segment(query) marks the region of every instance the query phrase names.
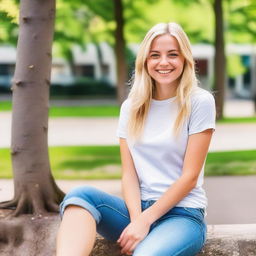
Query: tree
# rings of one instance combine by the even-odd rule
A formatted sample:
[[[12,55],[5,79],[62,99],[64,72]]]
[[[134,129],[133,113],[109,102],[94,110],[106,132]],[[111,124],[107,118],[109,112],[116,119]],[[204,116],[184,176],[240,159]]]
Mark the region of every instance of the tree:
[[[255,0],[249,0],[245,2],[242,2],[238,0],[229,0],[228,3],[229,10],[228,25],[229,37],[232,42],[241,43],[247,43],[256,44],[256,39],[255,35],[256,31],[256,15],[255,17],[256,4]],[[254,109],[256,113],[256,84],[251,84],[251,95],[254,102]],[[255,71],[251,75],[256,79]]]
[[[13,86],[12,135],[11,150],[15,189],[14,198],[10,201],[0,203],[0,208],[16,208],[12,216],[18,216],[22,214],[28,214],[41,215],[51,212],[58,212],[58,206],[64,195],[64,194],[57,186],[51,173],[48,152],[47,138],[48,130],[49,87],[50,83],[51,63],[51,52],[54,27],[55,11],[55,0],[34,1],[32,0],[22,0],[20,3],[20,25],[18,42],[17,47],[17,59]]]
[[[114,46],[113,46],[115,54],[116,63],[117,95],[117,99],[120,105],[125,99],[127,95],[127,88],[126,84],[128,76],[128,71],[125,52],[126,47],[126,43],[124,35],[124,26],[125,22],[124,13],[124,4],[122,0],[113,0],[111,1],[97,0],[97,4],[95,4],[96,1],[89,0],[85,3],[91,11],[96,15],[100,16],[105,22],[109,22],[114,21],[115,23],[115,27],[114,31],[109,31],[114,35],[113,40],[114,38]],[[94,42],[98,41],[97,40],[95,34],[94,35]]]
[[[214,26],[215,29],[214,34],[214,40],[215,38],[214,45],[215,50],[214,61],[214,83],[213,85],[216,103],[217,117],[219,119],[223,117],[224,96],[225,86],[226,65],[225,60],[225,53],[224,48],[225,50],[224,38],[223,17],[222,0],[213,0],[212,7],[215,19]],[[191,1],[187,0],[181,0],[180,3],[184,5],[191,4],[200,4],[200,0],[195,0]]]
[[[222,0],[214,0],[213,6],[215,19],[215,45],[214,68],[215,72],[214,77],[214,83],[215,97],[216,103],[217,119],[221,119],[223,116],[224,97],[225,93],[225,84],[226,66],[225,49],[224,36],[223,17]]]
[[[127,96],[127,88],[126,84],[127,82],[128,72],[126,60],[125,55],[125,49],[126,45],[124,35],[124,24],[123,5],[122,0],[113,0],[114,2],[114,9],[116,25],[115,34],[115,51],[116,61],[117,83],[117,87],[118,101],[120,106]]]

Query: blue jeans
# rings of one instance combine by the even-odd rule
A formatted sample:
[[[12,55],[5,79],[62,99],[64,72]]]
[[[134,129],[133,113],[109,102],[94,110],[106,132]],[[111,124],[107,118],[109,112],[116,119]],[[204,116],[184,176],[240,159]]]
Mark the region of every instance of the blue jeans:
[[[152,224],[149,233],[144,240],[140,242],[133,252],[133,256],[192,256],[197,254],[203,246],[206,238],[206,225],[204,221],[204,209],[181,207],[174,207],[168,212]],[[119,237],[123,230],[130,222],[129,213],[125,203],[121,198],[111,195],[92,187],[86,186],[82,186],[71,190],[65,197],[60,206],[60,214],[63,215],[65,208],[69,205],[76,205],[84,208],[92,214],[97,224],[97,232],[105,238],[112,241],[116,241]],[[148,201],[141,201],[142,210],[144,210],[152,205],[155,201],[152,200]]]

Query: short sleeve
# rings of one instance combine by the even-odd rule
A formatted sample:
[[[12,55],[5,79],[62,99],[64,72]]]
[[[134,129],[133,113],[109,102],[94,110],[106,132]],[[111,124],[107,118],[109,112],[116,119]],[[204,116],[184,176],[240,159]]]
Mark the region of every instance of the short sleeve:
[[[124,101],[122,105],[121,105],[119,118],[117,131],[116,133],[117,137],[123,138],[127,138],[127,127],[129,115],[129,101],[128,99]]]
[[[204,90],[204,91],[193,96],[191,100],[191,113],[189,121],[188,133],[189,135],[202,132],[203,131],[209,129],[214,129],[215,131],[215,123],[216,117],[215,102],[214,97],[208,92]]]

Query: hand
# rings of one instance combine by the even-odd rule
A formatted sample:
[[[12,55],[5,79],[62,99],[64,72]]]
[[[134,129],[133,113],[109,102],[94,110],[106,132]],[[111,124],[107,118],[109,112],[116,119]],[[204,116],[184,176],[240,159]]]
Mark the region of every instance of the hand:
[[[124,229],[117,242],[118,242],[122,249],[121,248],[121,253],[131,255],[134,250],[140,241],[142,241],[147,235],[149,231],[150,227],[151,224],[145,220],[141,214],[139,217],[138,217],[133,221]]]

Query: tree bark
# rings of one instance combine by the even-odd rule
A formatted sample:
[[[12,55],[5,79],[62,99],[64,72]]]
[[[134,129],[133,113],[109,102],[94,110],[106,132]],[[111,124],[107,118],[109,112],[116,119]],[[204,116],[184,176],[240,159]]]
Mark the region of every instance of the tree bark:
[[[215,26],[215,50],[214,67],[215,71],[214,82],[215,97],[216,103],[217,119],[221,119],[223,116],[224,99],[225,93],[225,80],[226,68],[225,47],[224,36],[223,17],[222,0],[215,0],[214,3]]]
[[[28,214],[40,215],[50,212],[58,212],[58,206],[64,195],[64,194],[57,186],[51,173],[49,160],[47,139],[48,135],[48,120],[49,98],[49,92],[51,68],[51,56],[55,14],[55,0],[20,0],[20,26],[17,50],[17,59],[13,87],[12,136],[11,149],[15,191],[13,200],[0,203],[0,208],[16,208],[13,215]]]
[[[127,85],[126,87],[127,75],[128,71],[127,70],[127,65],[125,55],[125,45],[124,30],[124,26],[123,7],[122,0],[113,0],[114,2],[114,11],[116,24],[115,37],[115,49],[117,77],[117,95],[118,101],[120,105],[125,99],[127,95]]]

